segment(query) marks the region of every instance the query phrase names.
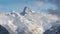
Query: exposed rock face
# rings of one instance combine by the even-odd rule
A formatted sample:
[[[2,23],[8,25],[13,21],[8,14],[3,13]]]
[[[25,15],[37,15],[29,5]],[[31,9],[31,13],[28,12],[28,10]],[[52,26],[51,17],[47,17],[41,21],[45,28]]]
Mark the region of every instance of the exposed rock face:
[[[0,25],[0,34],[10,34],[6,28]]]
[[[42,34],[60,34],[60,26],[56,26],[58,27],[52,27],[48,30],[47,30]]]
[[[26,14],[30,12],[32,12],[28,7],[24,7],[24,9],[22,13],[19,13],[24,16]]]

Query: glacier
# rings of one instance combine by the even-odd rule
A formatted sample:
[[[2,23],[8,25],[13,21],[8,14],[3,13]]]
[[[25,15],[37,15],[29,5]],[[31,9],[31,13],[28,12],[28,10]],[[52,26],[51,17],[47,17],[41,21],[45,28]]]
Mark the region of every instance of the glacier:
[[[60,21],[58,20],[60,20],[58,16],[50,14],[46,14],[41,12],[42,13],[31,10],[27,7],[25,7],[23,11],[24,12],[18,13],[14,11],[11,11],[7,13],[3,14],[5,13],[0,13],[0,25],[4,26],[10,33],[11,34],[56,34],[54,33],[58,32],[60,24]]]

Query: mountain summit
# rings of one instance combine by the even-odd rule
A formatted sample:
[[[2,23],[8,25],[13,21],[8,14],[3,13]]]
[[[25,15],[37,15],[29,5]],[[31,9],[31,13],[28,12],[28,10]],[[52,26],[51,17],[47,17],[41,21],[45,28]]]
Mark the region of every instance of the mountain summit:
[[[29,13],[32,12],[28,7],[24,7],[24,9],[22,13],[19,13],[24,16],[24,15]]]

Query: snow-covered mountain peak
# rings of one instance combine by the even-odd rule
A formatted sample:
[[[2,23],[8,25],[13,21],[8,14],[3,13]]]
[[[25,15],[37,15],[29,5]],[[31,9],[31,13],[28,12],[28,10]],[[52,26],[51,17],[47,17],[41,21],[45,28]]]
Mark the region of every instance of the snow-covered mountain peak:
[[[4,23],[6,23],[5,26],[7,29],[7,31],[8,29],[10,33],[15,34],[16,34],[17,31],[18,34],[22,33],[20,34],[43,34],[45,30],[47,30],[54,26],[58,25],[56,24],[60,25],[60,21],[59,21],[57,16],[51,14],[47,14],[36,12],[31,10],[27,7],[26,6],[21,14],[20,12],[20,14],[14,11],[10,11],[9,13],[5,15],[6,14],[0,14],[0,22],[3,26]],[[13,30],[13,28],[14,28],[14,29]]]
[[[24,7],[24,9],[22,13],[20,13],[21,15],[30,14],[32,12],[28,7]]]
[[[14,11],[11,11],[7,13],[5,14],[11,17],[18,17],[20,14]]]
[[[26,7],[25,6],[23,12],[27,12],[25,13],[31,12],[30,8]]]

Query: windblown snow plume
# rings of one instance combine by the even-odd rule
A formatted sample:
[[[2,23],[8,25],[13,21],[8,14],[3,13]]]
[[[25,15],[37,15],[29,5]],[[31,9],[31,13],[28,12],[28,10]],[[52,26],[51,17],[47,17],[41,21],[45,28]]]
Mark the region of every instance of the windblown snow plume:
[[[53,34],[53,33],[56,33],[56,30],[58,30],[58,28],[57,28],[60,25],[60,22],[58,17],[54,15],[51,15],[51,14],[44,14],[44,13],[35,12],[35,11],[30,10],[28,7],[25,7],[22,13],[18,13],[14,11],[11,11],[8,14],[0,14],[0,25],[4,26],[10,32],[10,34],[46,34],[45,32],[48,30],[50,30],[53,31],[53,33],[51,33],[51,32],[47,33],[47,34],[50,34],[50,33]],[[56,30],[54,30],[54,27]],[[54,31],[53,31],[54,30]]]

